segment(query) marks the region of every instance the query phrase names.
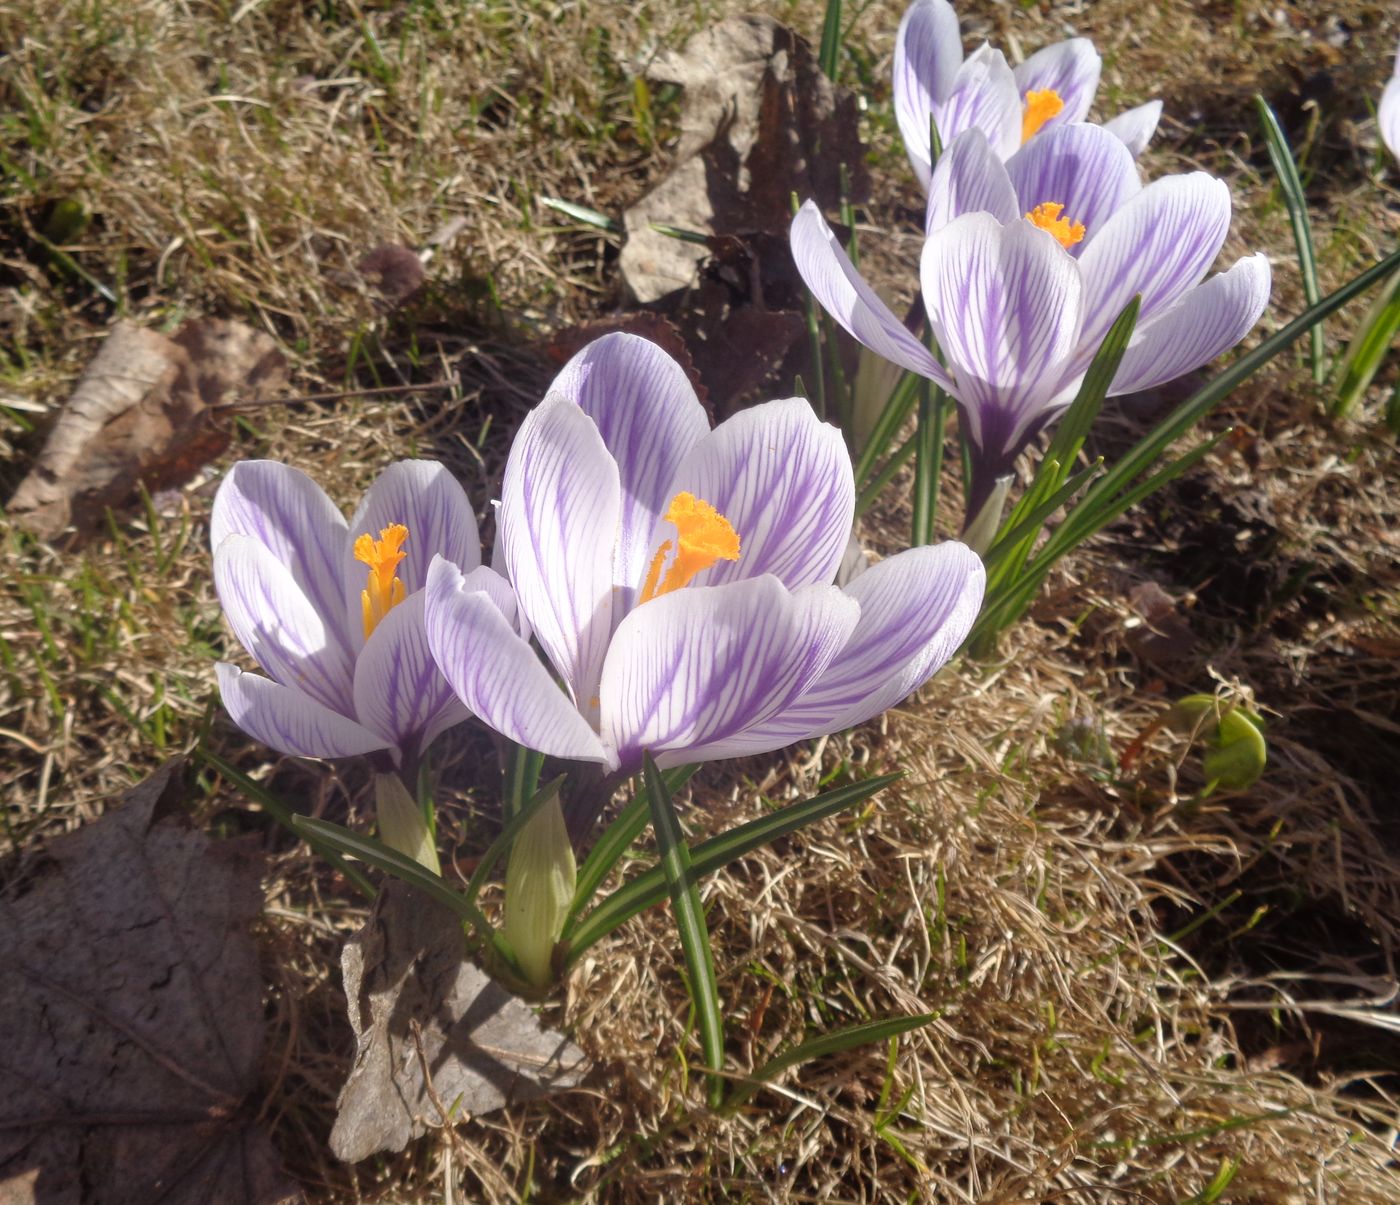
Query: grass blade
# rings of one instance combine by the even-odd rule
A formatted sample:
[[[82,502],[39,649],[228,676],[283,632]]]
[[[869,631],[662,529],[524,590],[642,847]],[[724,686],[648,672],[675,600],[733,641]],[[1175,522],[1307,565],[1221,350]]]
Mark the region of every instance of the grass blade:
[[[623,234],[623,228],[616,220],[596,210],[565,199],[548,196],[542,196],[538,198],[540,204],[575,220],[597,228],[611,234]]]
[[[1045,455],[1045,460],[1056,459],[1060,466],[1060,481],[1069,472],[1093,423],[1097,418],[1137,322],[1141,301],[1140,295],[1130,300],[1108,331],[1094,356],[1074,400],[1060,421]]]
[[[818,1058],[840,1053],[860,1046],[884,1041],[930,1024],[938,1017],[935,1012],[861,1023],[805,1040],[790,1049],[775,1056],[733,1089],[725,1103],[725,1112],[731,1112],[744,1104],[759,1088],[789,1068]]]
[[[1315,251],[1306,199],[1296,163],[1276,116],[1263,96],[1256,94],[1255,101],[1269,154],[1289,216],[1298,255],[1305,297],[1310,306],[1316,305],[1321,297],[1317,276]],[[1310,356],[1313,380],[1321,385],[1326,377],[1326,361],[1321,322],[1310,329]]]
[[[690,852],[677,818],[671,794],[649,753],[645,759],[644,773],[646,793],[677,928],[688,973],[688,985],[707,1067],[711,1070],[707,1092],[711,1107],[718,1107],[722,1098],[722,1082],[717,1074],[724,1066],[724,1036],[711,946]]]
[[[877,462],[892,441],[918,401],[921,377],[907,371],[901,378],[872,429],[855,465],[854,474],[858,487],[874,472]]]
[[[493,951],[508,966],[514,969],[514,960],[500,941],[499,936],[484,915],[440,876],[433,874],[411,858],[392,849],[378,841],[329,822],[297,815],[292,818],[292,826],[310,841],[313,837],[345,854],[373,866],[423,892],[446,907],[471,926],[486,948]]]
[[[602,882],[646,826],[649,813],[648,800],[639,790],[634,798],[612,822],[594,845],[578,874],[575,893],[563,931],[563,939],[567,941],[576,925],[578,917],[591,900]],[[672,795],[681,790],[698,769],[698,764],[665,770],[663,776]]]
[[[813,798],[790,805],[699,844],[691,853],[692,866],[697,877],[708,874],[748,853],[801,828],[856,805],[899,778],[899,772],[879,776],[829,791]],[[593,944],[633,916],[666,899],[666,881],[661,867],[653,867],[608,895],[578,924],[566,959],[570,965]]]
[[[919,436],[916,429],[891,455],[880,470],[860,492],[855,505],[855,517],[860,517],[873,504],[885,487],[915,453],[918,447]]]
[[[231,782],[245,795],[256,802],[279,823],[302,839],[320,856],[327,860],[361,891],[367,899],[373,899],[377,893],[372,883],[344,859],[335,847],[300,830],[294,821],[300,817],[294,810],[200,743],[193,749],[193,756]]]

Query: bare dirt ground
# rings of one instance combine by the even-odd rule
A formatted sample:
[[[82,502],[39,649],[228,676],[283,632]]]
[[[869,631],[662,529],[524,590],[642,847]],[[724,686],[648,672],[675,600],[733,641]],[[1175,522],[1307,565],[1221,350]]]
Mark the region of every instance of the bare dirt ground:
[[[993,661],[960,661],[882,723],[787,754],[707,767],[695,782],[693,830],[712,832],[805,793],[838,764],[908,772],[867,810],[743,861],[705,885],[735,1070],[751,1068],[805,1032],[901,1012],[936,1011],[937,1022],[898,1043],[812,1063],[725,1119],[702,1107],[670,916],[638,916],[578,968],[545,1019],[570,1031],[596,1064],[582,1089],[461,1124],[391,1157],[344,1167],[325,1148],[352,1047],[337,970],[340,945],[366,914],[354,889],[212,770],[199,771],[191,795],[198,824],[217,836],[255,833],[271,856],[259,932],[269,1044],[259,1111],[287,1168],[313,1200],[655,1200],[1387,1202],[1400,1198],[1394,1151],[1400,1068],[1394,961],[1400,938],[1400,554],[1395,443],[1380,422],[1394,363],[1345,425],[1330,423],[1300,350],[1258,375],[1210,420],[1235,432],[1211,461],[1072,557]],[[55,550],[0,519],[0,774],[9,894],[23,894],[51,838],[96,819],[116,794],[198,739],[306,813],[365,821],[364,782],[268,754],[220,719],[210,663],[229,646],[210,582],[206,521],[216,473],[239,455],[288,459],[348,504],[389,458],[432,454],[453,464],[480,505],[492,494],[510,434],[557,367],[549,336],[620,307],[616,238],[541,205],[555,195],[616,215],[664,171],[676,137],[677,97],[636,82],[649,57],[728,13],[756,6],[816,40],[821,5],[282,2],[49,4],[0,1],[0,482],[7,495],[32,463],[48,420],[117,316],[164,330],[197,313],[239,318],[277,337],[299,393],[338,396],[244,411],[230,452],[204,479],[121,514],[83,551]],[[968,46],[986,35],[1020,56],[1072,32],[1093,36],[1106,61],[1096,116],[1160,95],[1167,113],[1144,170],[1209,169],[1230,179],[1237,209],[1226,257],[1264,248],[1276,267],[1268,332],[1304,307],[1292,240],[1251,106],[1258,91],[1277,109],[1303,167],[1326,291],[1392,248],[1400,225],[1400,172],[1379,147],[1372,113],[1400,31],[1390,3],[977,3],[959,5]],[[864,92],[874,196],[862,216],[890,288],[912,294],[919,200],[892,131],[887,80],[898,6],[879,2],[859,11],[841,63],[842,82]],[[1217,689],[1249,695],[1268,720],[1269,770],[1253,788],[1201,798],[1200,751],[1155,725],[1175,698]],[[468,866],[493,835],[494,752],[468,730],[445,758],[444,846]],[[385,243],[432,250],[423,291],[390,308],[356,267],[367,252]],[[1094,438],[1109,456],[1138,429],[1151,402],[1106,416]],[[876,547],[897,548],[908,514],[897,492],[866,532]],[[1361,316],[1355,305],[1326,327],[1334,354]],[[1169,600],[1148,624],[1141,612],[1152,588]]]

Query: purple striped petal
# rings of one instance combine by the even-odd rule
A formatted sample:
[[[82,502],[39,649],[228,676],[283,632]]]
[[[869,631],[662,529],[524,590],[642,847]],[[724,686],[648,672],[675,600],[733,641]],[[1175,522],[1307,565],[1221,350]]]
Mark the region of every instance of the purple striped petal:
[[[839,566],[849,538],[854,515],[855,490],[850,457],[838,428],[818,420],[805,398],[771,401],[734,414],[699,443],[678,470],[669,492],[687,491],[711,504],[730,521],[740,538],[740,555],[736,561],[719,561],[693,579],[700,586],[772,574],[791,590],[816,582],[829,583]],[[652,536],[653,547],[674,536],[674,528],[663,519]]]
[[[215,666],[222,701],[235,724],[254,739],[281,753],[304,757],[329,758],[354,756],[389,747],[390,742],[356,722],[299,692],[256,674],[245,673],[232,664],[221,662]]]
[[[481,546],[477,520],[466,492],[444,464],[424,460],[406,460],[391,465],[368,487],[350,521],[348,533],[346,579],[350,584],[350,601],[356,615],[360,614],[360,596],[367,578],[367,567],[355,560],[349,546],[359,536],[366,533],[377,539],[381,531],[392,524],[403,524],[409,532],[403,549],[407,555],[397,571],[408,595],[422,589],[433,556],[441,555],[468,572],[481,564]]]
[[[601,684],[604,737],[616,747],[622,768],[639,766],[643,751],[651,751],[663,767],[691,761],[693,751],[713,747],[780,713],[809,688],[847,641],[859,617],[859,606],[834,586],[812,586],[790,593],[771,575],[717,587],[681,589],[639,606],[620,623],[604,671]]]
[[[946,145],[967,129],[978,128],[984,132],[994,153],[1003,159],[1009,158],[1021,144],[1023,105],[1014,75],[1002,52],[985,45],[964,61],[956,74],[952,89],[936,116],[941,141]]]
[[[1079,338],[1082,290],[1078,265],[1049,233],[1022,219],[1003,225],[987,214],[970,214],[929,237],[923,253],[922,270],[924,301],[938,340],[957,382],[952,392],[962,403],[972,439],[989,452],[1006,451],[1065,390],[1064,371]]]
[[[1400,73],[1389,80],[1382,93],[1377,110],[1378,129],[1382,140],[1393,156],[1400,160]]]
[[[563,395],[550,396],[527,416],[514,441],[504,474],[498,520],[506,563],[517,599],[539,641],[582,708],[597,694],[597,683],[612,627],[614,564],[621,503],[618,469],[592,419]]]
[[[218,545],[213,557],[214,583],[226,617],[239,642],[274,680],[342,714],[352,714],[352,658],[296,583],[290,570],[257,539],[248,535],[230,534]]]
[[[852,581],[844,592],[860,604],[860,618],[849,640],[814,686],[785,710],[741,735],[729,756],[760,753],[859,724],[898,703],[932,677],[960,647],[980,609],[986,578],[980,558],[959,542],[912,548],[878,563]]]
[[[1007,170],[1018,197],[1020,213],[1028,213],[1047,201],[1064,205],[1063,217],[1086,227],[1086,240],[1071,248],[1072,254],[1081,252],[1115,212],[1143,190],[1134,161],[1123,142],[1098,125],[1083,123],[1058,127],[1034,138],[1007,163]]]
[[[239,462],[229,470],[214,499],[210,523],[210,548],[217,549],[231,533],[255,538],[285,567],[332,634],[348,651],[358,647],[360,627],[358,602],[352,615],[346,608],[343,559],[347,527],[343,516],[317,484],[299,470],[277,462],[264,460]]]
[[[552,383],[549,393],[562,393],[581,406],[598,427],[604,444],[618,465],[622,496],[615,582],[623,585],[622,609],[631,606],[632,584],[643,580],[653,551],[649,542],[656,521],[669,502],[668,487],[681,460],[709,431],[709,420],[682,367],[655,343],[629,333],[612,333],[594,341],[572,358]]]
[[[955,76],[963,58],[958,20],[948,0],[915,0],[906,11],[898,29],[893,64],[893,94],[896,117],[911,165],[923,186],[927,187],[930,173],[930,117],[951,91]]]
[[[1081,368],[1086,366],[1111,325],[1134,295],[1141,294],[1140,325],[1164,310],[1203,279],[1228,234],[1231,206],[1229,187],[1224,182],[1202,172],[1160,178],[1148,185],[1096,232],[1091,232],[1079,261],[1086,289]]]
[[[487,725],[523,746],[560,758],[612,764],[610,755],[527,642],[519,637],[488,591],[467,589],[466,580],[455,565],[438,557],[431,566],[425,594],[425,631],[434,659],[459,699]]]
[[[1255,325],[1268,303],[1271,286],[1271,268],[1263,253],[1241,259],[1227,271],[1214,276],[1181,297],[1174,305],[1135,331],[1109,393],[1120,394],[1151,388],[1176,378],[1208,362],[1240,342]]]
[[[790,238],[795,265],[817,300],[853,337],[879,355],[911,371],[934,380],[947,389],[952,385],[944,370],[925,346],[899,321],[856,270],[813,202],[807,201],[792,222]]]
[[[391,609],[371,634],[357,660],[353,688],[355,714],[362,724],[389,737],[394,745],[407,749],[416,739],[423,738],[423,745],[444,728],[467,718],[467,714],[437,666],[428,647],[424,623],[424,592],[419,590]]]
[[[1014,69],[1014,75],[1021,98],[1031,91],[1054,90],[1064,103],[1063,109],[1040,128],[1041,134],[1057,127],[1083,121],[1088,113],[1099,83],[1102,61],[1092,42],[1084,38],[1074,38],[1042,48]]]
[[[1104,128],[1123,142],[1135,160],[1146,148],[1155,132],[1159,122],[1163,106],[1161,100],[1154,100],[1125,111],[1104,124]]]
[[[925,231],[931,233],[966,213],[989,212],[1001,222],[1010,222],[1023,215],[1005,165],[992,151],[984,133],[974,128],[959,135],[945,148],[933,173],[929,188]]]

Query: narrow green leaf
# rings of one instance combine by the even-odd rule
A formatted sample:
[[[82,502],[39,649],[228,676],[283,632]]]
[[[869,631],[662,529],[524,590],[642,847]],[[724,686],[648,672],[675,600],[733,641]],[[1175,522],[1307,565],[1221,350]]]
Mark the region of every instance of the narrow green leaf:
[[[1089,431],[1097,418],[1133,333],[1140,309],[1141,295],[1131,299],[1110,328],[1090,364],[1075,399],[1059,422],[1046,453],[1046,459],[1056,459],[1060,466],[1060,481],[1070,471]]]
[[[649,814],[649,805],[644,793],[638,789],[633,799],[611,823],[593,847],[578,874],[575,893],[562,936],[567,942],[576,924],[579,916],[592,899],[602,882],[645,828]],[[667,787],[673,796],[682,789],[698,769],[698,764],[663,770]]]
[[[805,1040],[771,1059],[745,1080],[737,1084],[724,1102],[726,1112],[732,1112],[744,1104],[760,1087],[791,1067],[868,1044],[882,1042],[927,1025],[938,1018],[935,1012],[861,1023]]]
[[[711,1070],[708,1095],[712,1107],[718,1107],[722,1097],[722,1082],[717,1073],[724,1068],[724,1035],[711,946],[690,852],[674,808],[672,797],[650,754],[645,755],[644,779],[649,807],[688,974],[688,985],[707,1067]]]
[[[513,966],[513,959],[484,915],[441,877],[433,874],[411,858],[396,851],[376,840],[325,821],[297,815],[292,818],[292,826],[309,838],[313,837],[345,854],[371,865],[420,890],[448,908],[472,927],[481,941],[508,965]]]
[[[790,833],[858,804],[902,776],[898,772],[839,787],[816,797],[790,805],[699,844],[691,853],[692,865],[697,876],[708,874],[747,854]],[[666,880],[661,867],[653,867],[608,895],[578,924],[568,952],[568,962],[571,966],[585,950],[633,916],[666,899]]]
[[[1041,500],[1031,512],[1025,515],[1013,526],[1006,527],[983,559],[989,577],[989,592],[1000,583],[999,574],[1003,572],[1014,574],[1024,562],[1037,536],[1047,519],[1102,471],[1102,459],[1100,458],[1079,472],[1048,497]]]
[[[829,80],[836,84],[841,38],[842,0],[827,0],[819,53],[819,66]]]
[[[348,863],[335,848],[299,830],[294,821],[298,817],[294,810],[200,743],[194,747],[193,756],[233,783],[244,795],[256,802],[279,823],[302,839],[320,856],[330,863],[362,892],[367,899],[373,899],[377,893],[372,883],[362,874]]]
[[[508,742],[510,750],[506,761],[502,799],[504,817],[508,821],[531,799],[538,787],[538,780],[545,760],[543,754],[512,742]]]
[[[919,406],[915,458],[915,478],[911,535],[911,547],[917,547],[932,543],[935,533],[939,482],[941,477],[947,413],[949,398],[942,388],[930,381],[923,381]]]
[[[919,436],[916,429],[891,455],[880,470],[860,492],[855,505],[855,516],[859,517],[872,505],[886,486],[899,471],[914,455],[918,447]]]
[[[921,377],[907,371],[892,392],[889,400],[872,428],[867,442],[856,461],[854,476],[858,486],[865,482],[874,471],[877,464],[918,402]]]
[[[1349,344],[1341,369],[1342,379],[1335,399],[1329,409],[1335,419],[1344,419],[1371,383],[1400,330],[1400,272],[1391,276]]]
[[[1317,274],[1315,251],[1307,203],[1295,161],[1284,134],[1273,111],[1262,95],[1256,94],[1255,99],[1268,151],[1289,216],[1298,255],[1305,297],[1310,306],[1316,305],[1321,297]],[[1323,384],[1327,369],[1321,321],[1310,329],[1310,356],[1313,379],[1318,384]]]
[[[542,196],[537,199],[544,206],[564,215],[612,234],[622,234],[622,227],[616,220],[594,209],[561,198]]]
[[[664,223],[652,222],[648,224],[651,229],[664,236],[673,238],[680,241],[703,246],[708,246],[711,236],[701,232],[689,230]]]
[[[463,896],[467,903],[473,905],[498,862],[509,853],[517,835],[542,808],[560,792],[565,776],[560,775],[543,786],[527,801],[516,809],[480,859],[474,872],[468,881]]]

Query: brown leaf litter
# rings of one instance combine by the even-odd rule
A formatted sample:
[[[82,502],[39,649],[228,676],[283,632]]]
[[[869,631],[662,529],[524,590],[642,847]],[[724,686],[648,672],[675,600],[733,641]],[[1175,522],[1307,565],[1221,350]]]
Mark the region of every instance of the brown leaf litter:
[[[213,841],[183,815],[183,761],[177,758],[134,789],[104,818],[50,842],[33,879],[0,902],[0,1199],[8,1205],[197,1205],[269,1205],[301,1198],[284,1176],[260,1118],[260,1076],[264,1052],[263,985],[249,924],[262,912],[261,853],[245,841]]]
[[[212,417],[213,408],[228,402],[241,391],[273,392],[284,380],[284,360],[271,337],[232,320],[198,319],[186,322],[172,337],[122,320],[114,325],[59,413],[41,454],[8,503],[8,515],[36,535],[53,540],[72,527],[74,540],[83,540],[99,527],[107,508],[118,509],[134,500],[140,486],[149,491],[182,484],[229,447],[230,431]]]

